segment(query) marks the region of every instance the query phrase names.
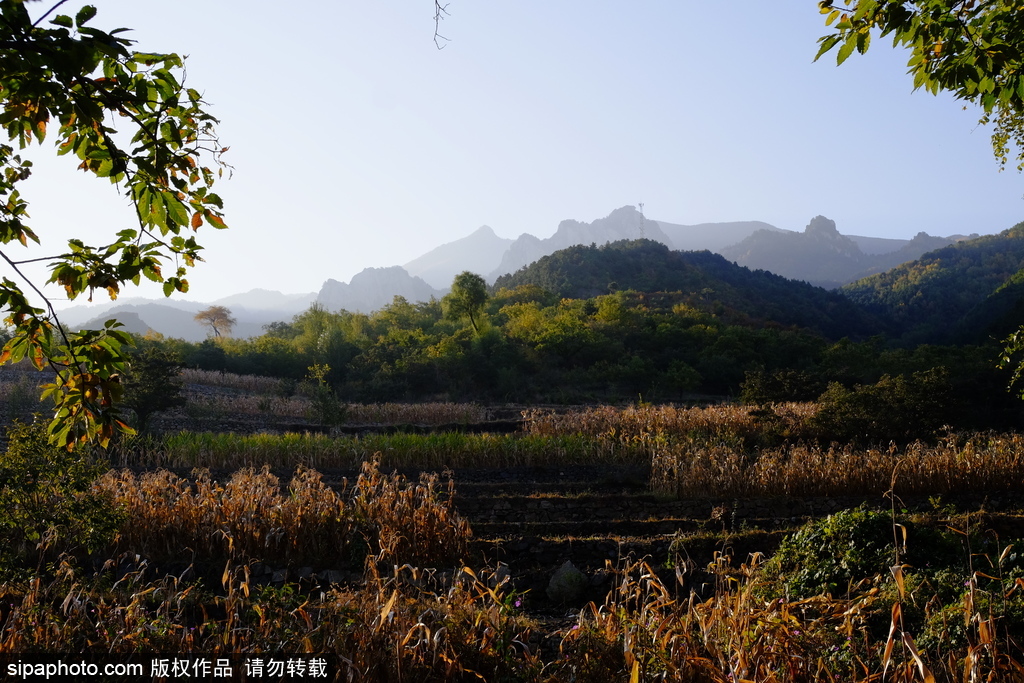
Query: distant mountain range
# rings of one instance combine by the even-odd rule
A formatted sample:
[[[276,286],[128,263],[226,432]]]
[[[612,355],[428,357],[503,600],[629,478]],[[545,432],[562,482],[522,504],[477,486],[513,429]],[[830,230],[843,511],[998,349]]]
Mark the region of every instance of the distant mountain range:
[[[834,289],[876,273],[884,272],[898,265],[918,258],[926,253],[949,245],[966,238],[962,236],[934,237],[920,231],[912,240],[881,240],[840,234],[834,221],[822,216],[814,217],[802,233],[772,229],[757,230],[736,244],[716,250],[729,260],[752,269],[766,270],[791,279],[804,281],[828,289]]]
[[[210,302],[229,307],[238,321],[232,334],[236,337],[258,336],[267,323],[290,319],[314,302],[328,309],[370,313],[390,303],[398,295],[412,302],[443,297],[457,273],[467,270],[478,273],[492,283],[558,251],[578,245],[601,245],[624,240],[649,239],[679,251],[711,251],[752,270],[761,270],[832,289],[918,258],[926,252],[961,241],[964,236],[933,237],[921,232],[911,240],[841,235],[833,221],[818,215],[803,232],[784,230],[760,221],[748,221],[683,225],[648,219],[633,206],[625,206],[589,223],[564,219],[549,239],[523,234],[514,240],[500,237],[486,225],[463,238],[442,245],[401,266],[364,269],[347,283],[328,278],[319,292],[293,295],[259,289]],[[94,327],[115,316],[133,333],[143,334],[148,330],[192,341],[206,339],[209,330],[193,320],[194,314],[212,304],[164,299],[160,300],[125,300],[98,307],[69,308],[61,317],[71,327]]]
[[[821,216],[815,217],[803,232],[784,230],[760,221],[750,221],[681,225],[645,218],[634,206],[624,206],[588,224],[574,220],[562,220],[553,236],[545,240],[526,233],[515,240],[500,238],[486,225],[467,237],[443,245],[403,266],[410,275],[419,277],[436,290],[445,292],[455,275],[464,270],[475,272],[492,282],[559,250],[578,245],[601,245],[621,240],[650,239],[680,251],[713,251],[740,265],[763,270],[828,288],[834,288],[918,257],[929,251],[966,238],[961,235],[934,238],[921,231],[913,240],[841,235],[833,221]]]
[[[170,337],[200,342],[209,336],[209,329],[194,320],[195,314],[215,304],[228,307],[238,322],[231,333],[233,337],[244,338],[263,335],[263,325],[276,321],[289,320],[296,314],[308,308],[316,299],[316,293],[288,294],[262,289],[255,289],[245,293],[233,295],[208,303],[174,299],[124,299],[97,306],[73,307],[61,312],[61,321],[67,326],[78,329],[91,329],[102,327],[105,321],[115,317],[132,334],[143,335],[151,331]]]

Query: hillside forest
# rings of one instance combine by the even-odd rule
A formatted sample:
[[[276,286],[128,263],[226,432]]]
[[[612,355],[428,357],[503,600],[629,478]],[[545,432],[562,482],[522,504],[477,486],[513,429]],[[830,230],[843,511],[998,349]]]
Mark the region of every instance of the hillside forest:
[[[1004,428],[1018,424],[1021,404],[1008,389],[1011,372],[996,367],[1005,337],[1019,325],[1024,238],[1024,224],[999,234],[955,243],[897,268],[831,291],[736,265],[711,252],[678,252],[648,240],[570,247],[498,279],[482,296],[474,317],[445,298],[413,303],[399,297],[373,314],[326,310],[316,305],[290,320],[267,324],[262,335],[242,340],[220,335],[198,344],[152,334],[137,341],[139,350],[159,348],[188,368],[281,378],[284,393],[311,379],[311,368],[340,400],[354,402],[465,400],[488,404],[679,402],[737,399],[754,403],[812,400],[844,390],[852,396],[894,382],[932,399],[924,431],[940,425],[968,428]]]

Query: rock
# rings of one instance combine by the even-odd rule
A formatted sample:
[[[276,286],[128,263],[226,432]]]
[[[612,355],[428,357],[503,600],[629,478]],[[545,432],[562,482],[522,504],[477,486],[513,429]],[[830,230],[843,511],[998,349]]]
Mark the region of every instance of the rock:
[[[551,601],[560,604],[577,603],[591,583],[586,575],[574,566],[568,559],[553,575],[546,589],[546,595]]]

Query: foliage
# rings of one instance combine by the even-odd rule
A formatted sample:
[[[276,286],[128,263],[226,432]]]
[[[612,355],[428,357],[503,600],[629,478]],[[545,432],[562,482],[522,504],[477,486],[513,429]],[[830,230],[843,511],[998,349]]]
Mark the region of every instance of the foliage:
[[[114,299],[126,283],[138,284],[142,276],[163,284],[164,294],[187,291],[186,269],[199,260],[200,245],[188,233],[205,223],[223,229],[222,201],[211,189],[219,173],[202,164],[209,155],[217,162],[223,151],[199,91],[183,86],[183,60],[177,55],[129,51],[123,28],[107,32],[88,26],[97,10],[85,5],[74,17],[59,14],[42,24],[62,2],[37,19],[30,18],[24,2],[0,1],[0,122],[13,145],[0,145],[0,193],[4,198],[0,215],[0,244],[41,243],[37,233],[27,224],[28,204],[17,188],[31,174],[32,162],[22,155],[34,140],[41,143],[49,134],[57,143],[57,155],[75,158],[80,169],[117,185],[134,205],[138,227],[118,230],[109,243],[94,247],[74,238],[65,251],[20,259],[4,249],[0,255],[21,283],[5,277],[0,284],[0,305],[15,333],[0,355],[1,362],[16,362],[27,356],[38,368],[49,362],[57,377],[47,392],[57,406],[49,435],[56,442],[68,445],[93,438],[106,445],[116,428],[126,428],[111,408],[119,397],[118,377],[125,367],[127,336],[109,324],[100,331],[69,332],[60,327],[48,299],[42,309],[30,303],[25,289],[42,296],[38,287],[20,268],[29,261],[50,260],[51,282],[62,286],[69,300],[101,288]]]
[[[1011,145],[1017,147],[1018,169],[1024,168],[1024,44],[1020,29],[1019,5],[1010,1],[980,2],[973,0],[854,0],[836,8],[834,0],[824,0],[818,4],[833,32],[820,39],[819,57],[837,47],[837,61],[840,65],[855,51],[862,53],[868,51],[873,33],[892,37],[894,46],[903,46],[910,51],[909,69],[915,88],[922,88],[934,94],[944,91],[980,107],[984,115],[980,122],[994,124],[992,143],[995,154],[1001,165],[1005,165]]]
[[[574,246],[544,257],[515,273],[498,277],[494,289],[536,285],[564,298],[584,299],[600,297],[608,292],[608,282],[615,282],[618,289],[647,293],[662,292],[680,292],[682,301],[698,310],[726,316],[731,321],[769,320],[779,325],[804,327],[832,337],[869,335],[883,329],[881,322],[853,305],[845,298],[805,283],[792,281],[765,271],[750,271],[709,252],[678,252],[652,240],[616,241],[602,246]]]
[[[229,335],[237,321],[232,315],[230,310],[224,306],[214,305],[195,314],[194,319],[198,322],[209,327],[216,338]]]
[[[980,343],[994,336],[1004,337],[1021,322],[1015,306],[1019,292],[1013,283],[1024,266],[1024,223],[1001,233],[963,241],[926,254],[919,259],[843,287],[840,291],[855,302],[878,314],[891,318],[896,324],[895,332],[905,343]]]
[[[877,383],[846,388],[833,382],[818,399],[819,409],[809,423],[825,437],[844,442],[871,443],[901,442],[933,437],[938,429],[950,422],[956,407],[952,400],[947,371],[943,367],[926,372],[918,372],[911,375],[883,376]]]
[[[770,373],[759,369],[746,372],[740,398],[744,404],[766,404],[780,402],[805,401],[812,400],[822,393],[821,377],[809,372],[790,369],[781,369]]]
[[[331,426],[341,423],[344,419],[345,407],[340,401],[334,391],[326,381],[327,374],[331,371],[327,364],[313,364],[309,369],[307,380],[312,387],[311,391],[312,395],[310,403],[312,419],[321,425]]]
[[[16,422],[7,430],[8,448],[0,458],[0,565],[8,569],[19,564],[36,564],[61,552],[92,552],[102,548],[114,537],[124,520],[124,515],[110,497],[93,489],[93,483],[104,468],[94,463],[82,451],[57,448],[48,442],[45,425],[39,421],[29,424]]]
[[[145,433],[150,418],[153,414],[185,405],[186,401],[182,393],[181,362],[174,353],[157,346],[147,345],[134,354],[130,360],[125,385],[124,406],[135,413],[137,420],[137,431]]]
[[[456,276],[453,281],[450,292],[442,300],[442,306],[446,317],[457,321],[468,317],[475,332],[479,333],[477,319],[487,300],[488,294],[486,281],[480,276],[465,270]]]
[[[883,573],[897,558],[894,545],[893,522],[890,514],[861,508],[841,511],[822,520],[809,523],[795,533],[785,538],[765,569],[766,573],[774,573],[783,580],[786,594],[799,597],[823,594],[841,595],[849,593],[856,583]]]

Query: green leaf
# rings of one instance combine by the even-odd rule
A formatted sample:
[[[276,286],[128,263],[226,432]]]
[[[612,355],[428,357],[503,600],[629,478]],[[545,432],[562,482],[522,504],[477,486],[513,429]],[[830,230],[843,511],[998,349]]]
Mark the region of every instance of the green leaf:
[[[50,23],[67,28],[72,28],[74,25],[72,20],[70,16],[64,15],[57,15]]]
[[[97,9],[93,6],[87,5],[80,9],[76,16],[75,23],[76,21],[77,26],[81,27],[94,17],[97,13]]]
[[[841,65],[853,52],[857,45],[857,34],[850,34],[846,41],[840,49],[837,56],[837,65]]]
[[[188,211],[185,205],[174,196],[165,195],[165,203],[167,210],[168,220],[173,222],[176,226],[183,226],[188,225],[189,221]]]
[[[829,51],[837,44],[841,41],[841,37],[838,35],[830,35],[819,40],[821,46],[814,58],[816,62],[821,56]]]
[[[871,36],[869,31],[865,31],[857,34],[857,49],[860,54],[866,53],[870,45]]]

